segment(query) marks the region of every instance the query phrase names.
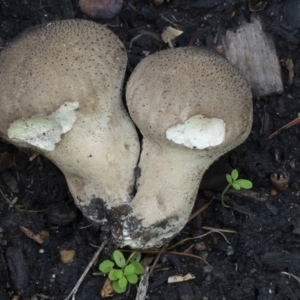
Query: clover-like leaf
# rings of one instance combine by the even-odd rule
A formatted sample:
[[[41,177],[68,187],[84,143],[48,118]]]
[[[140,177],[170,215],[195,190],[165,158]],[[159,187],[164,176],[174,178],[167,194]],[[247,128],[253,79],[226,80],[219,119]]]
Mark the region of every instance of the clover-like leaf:
[[[115,292],[120,294],[125,292],[126,290],[126,286],[122,288],[120,287],[118,281],[113,281],[112,284],[112,286]]]
[[[114,276],[118,279],[122,278],[124,275],[122,270],[118,269],[114,270]]]
[[[252,182],[248,180],[244,179],[239,179],[234,182],[236,183],[241,187],[239,188],[247,189],[251,189],[253,186]]]
[[[230,174],[226,174],[226,179],[228,183],[232,184],[233,180]]]
[[[133,251],[128,260],[130,262],[135,261],[139,262],[141,258],[141,254],[140,251],[134,250],[136,251]]]
[[[125,276],[121,277],[118,281],[119,286],[122,288],[126,288],[128,282]]]
[[[123,253],[118,250],[115,250],[112,255],[113,260],[114,260],[118,267],[123,268],[124,267],[126,262],[124,257]]]
[[[105,274],[110,272],[113,268],[115,264],[110,260],[104,260],[99,266],[99,270],[104,273],[105,273]]]
[[[129,283],[134,284],[136,284],[138,281],[138,276],[136,274],[132,274],[130,275],[126,275],[126,277]]]
[[[233,182],[232,185],[234,189],[239,190],[241,189],[240,185],[236,182]]]
[[[231,173],[231,178],[232,176],[233,181],[237,180],[237,179],[239,175],[238,171],[235,169],[233,169]]]
[[[124,272],[125,275],[130,275],[135,273],[135,269],[134,265],[130,264],[129,265],[125,267]]]
[[[116,269],[114,269],[110,271],[108,275],[108,277],[111,281],[115,281],[119,279],[120,278],[116,277],[115,273]]]
[[[131,263],[134,267],[135,271],[133,272],[138,275],[144,274],[145,270],[143,266],[142,267],[141,263],[135,261]]]

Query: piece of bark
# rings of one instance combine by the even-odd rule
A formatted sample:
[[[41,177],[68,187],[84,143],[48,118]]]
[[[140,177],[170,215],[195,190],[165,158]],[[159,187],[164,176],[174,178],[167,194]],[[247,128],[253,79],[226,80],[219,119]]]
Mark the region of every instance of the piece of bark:
[[[237,67],[246,78],[251,86],[255,96],[264,96],[276,93],[283,93],[283,86],[281,76],[281,70],[274,43],[271,36],[267,35],[263,30],[260,18],[252,15],[251,18],[251,23],[243,23],[235,32],[231,31],[227,31],[225,36],[222,37],[222,41],[226,57],[235,67]]]
[[[29,271],[28,266],[21,249],[20,248],[8,247],[6,253],[6,257],[8,262],[8,266],[13,283],[19,295],[22,295],[25,291],[28,285],[29,279],[29,275],[28,277]]]
[[[141,300],[146,299],[146,295],[148,290],[149,280],[149,269],[147,266],[145,273],[141,276],[140,281],[138,288],[137,293],[135,300]]]

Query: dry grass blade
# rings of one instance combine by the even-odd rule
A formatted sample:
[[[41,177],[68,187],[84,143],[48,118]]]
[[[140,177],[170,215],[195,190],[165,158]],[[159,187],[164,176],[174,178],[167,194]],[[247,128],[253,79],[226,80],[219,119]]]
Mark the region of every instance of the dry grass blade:
[[[213,197],[210,201],[195,212],[190,216],[188,221],[190,221],[194,218],[199,214],[205,210],[213,201],[215,198]]]

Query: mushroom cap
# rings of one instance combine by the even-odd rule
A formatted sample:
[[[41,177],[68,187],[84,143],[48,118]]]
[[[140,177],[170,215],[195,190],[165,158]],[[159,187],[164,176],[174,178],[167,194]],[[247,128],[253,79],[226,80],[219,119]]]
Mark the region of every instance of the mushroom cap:
[[[1,68],[0,75],[0,100],[1,110],[6,113],[0,117],[1,132],[5,135],[11,123],[20,118],[28,118],[38,114],[48,115],[56,110],[64,103],[68,101],[79,102],[81,108],[93,113],[94,109],[86,104],[96,102],[96,95],[98,91],[108,96],[113,93],[115,89],[120,90],[124,75],[124,71],[127,61],[126,51],[120,40],[110,30],[92,21],[76,20],[65,20],[53,22],[43,26],[38,26],[24,32],[18,37],[0,53],[0,64]],[[100,104],[110,106],[113,101],[107,96],[107,103]]]
[[[224,58],[206,49],[193,47],[184,47],[161,51],[147,57],[138,65],[132,74],[127,85],[126,98],[129,111],[132,118],[143,135],[160,143],[167,143],[171,146],[176,144],[166,139],[168,129],[179,124],[183,124],[189,119],[197,115],[211,119],[222,119],[226,126],[225,141],[221,146],[224,153],[241,143],[249,134],[252,122],[252,97],[250,88],[244,77]]]
[[[56,164],[65,175],[71,192],[77,204],[83,211],[85,215],[96,221],[103,217],[103,207],[111,209],[129,201],[134,183],[134,170],[139,154],[139,140],[133,124],[124,108],[121,97],[123,80],[127,62],[127,56],[123,44],[110,30],[94,22],[81,20],[64,20],[51,23],[28,30],[18,37],[0,53],[0,103],[2,114],[0,118],[0,136],[18,146],[31,148],[42,153]]]

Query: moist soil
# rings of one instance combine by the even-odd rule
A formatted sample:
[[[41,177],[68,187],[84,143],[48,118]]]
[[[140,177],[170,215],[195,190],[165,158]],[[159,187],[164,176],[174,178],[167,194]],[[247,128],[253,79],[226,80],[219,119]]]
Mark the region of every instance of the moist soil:
[[[297,117],[300,110],[299,76],[300,62],[298,42],[300,38],[298,30],[300,15],[297,1],[251,1],[257,13],[250,10],[248,0],[211,0],[207,1],[169,0],[159,6],[145,0],[128,0],[117,16],[109,20],[93,19],[108,26],[123,42],[128,52],[127,78],[139,61],[147,55],[169,47],[160,38],[161,31],[167,26],[179,27],[184,33],[172,42],[175,47],[191,45],[216,48],[216,37],[229,29],[234,30],[241,22],[249,21],[252,13],[260,16],[266,32],[272,36],[281,65],[284,90],[282,94],[253,99],[254,115],[253,128],[247,140],[243,144],[215,162],[207,172],[203,180],[196,203],[197,209],[215,198],[207,209],[190,222],[170,244],[174,244],[189,237],[200,236],[209,231],[205,227],[230,231],[222,233],[214,232],[200,238],[183,242],[172,251],[197,255],[202,259],[164,252],[149,282],[147,299],[179,299],[236,300],[240,299],[259,300],[300,300],[300,208],[299,204],[300,184],[300,133],[298,124],[281,132],[272,139],[267,139],[270,134]],[[41,155],[31,159],[34,153],[22,151],[7,143],[0,141],[0,299],[63,299],[69,294],[103,240],[110,237],[105,229],[92,226],[75,206],[63,176],[59,169]],[[0,0],[0,47],[4,46],[20,33],[33,26],[62,19],[73,18],[90,19],[79,10],[75,0],[24,0],[12,1]],[[222,207],[219,194],[226,185],[225,175],[234,168],[239,169],[240,177],[252,180],[254,188],[249,192],[227,193],[226,202],[231,208]],[[99,293],[106,279],[97,273],[97,265],[93,265],[76,294],[76,300],[102,299]],[[277,171],[277,178],[290,176],[288,188],[280,192],[271,184],[270,176]],[[170,275],[186,275],[189,272],[196,277],[189,281],[171,284],[166,282]],[[126,293],[115,296],[111,299],[135,299],[137,287],[131,285]],[[294,76],[292,84],[288,84],[288,72],[285,63],[289,57],[294,63]],[[44,238],[41,244],[24,234],[24,227]],[[61,250],[73,250],[76,256],[68,262],[63,262]],[[98,261],[106,259],[113,250],[108,246],[101,254]],[[151,253],[142,255],[151,258]]]

